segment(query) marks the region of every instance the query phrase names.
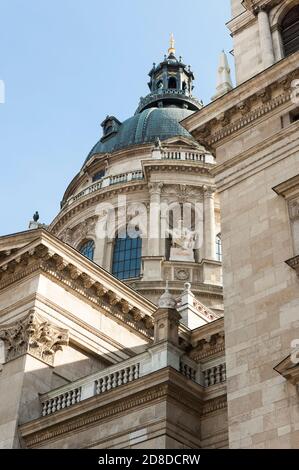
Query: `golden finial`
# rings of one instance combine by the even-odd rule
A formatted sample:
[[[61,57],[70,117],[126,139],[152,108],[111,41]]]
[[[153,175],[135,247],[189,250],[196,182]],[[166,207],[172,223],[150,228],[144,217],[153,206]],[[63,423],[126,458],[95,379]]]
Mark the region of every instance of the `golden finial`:
[[[171,54],[175,55],[176,50],[175,49],[175,42],[173,33],[171,33],[170,38],[170,46],[168,50],[168,54],[170,55]]]

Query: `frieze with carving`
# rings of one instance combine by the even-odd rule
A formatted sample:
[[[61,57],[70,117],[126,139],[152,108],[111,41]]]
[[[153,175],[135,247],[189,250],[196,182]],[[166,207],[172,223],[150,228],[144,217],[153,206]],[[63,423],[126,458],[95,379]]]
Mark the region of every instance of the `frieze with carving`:
[[[201,339],[193,349],[191,350],[189,355],[191,359],[197,362],[203,359],[221,352],[224,352],[225,348],[225,339],[224,332],[221,331],[210,336],[206,338]]]
[[[186,281],[190,279],[190,270],[183,269],[177,268],[174,272],[175,279],[183,281]]]
[[[33,310],[30,310],[28,315],[12,324],[0,325],[0,339],[4,342],[5,348],[5,358],[6,362],[14,359],[24,354],[28,353],[52,366],[53,364],[56,351],[62,350],[62,346],[68,345],[69,337],[68,330],[60,328],[52,324],[45,320]]]
[[[65,259],[53,251],[43,244],[39,244],[17,258],[10,261],[0,267],[0,290],[29,275],[38,271],[46,273],[57,281],[67,286],[77,292],[78,294],[87,298],[96,305],[101,307],[107,315],[114,317],[133,328],[143,336],[151,339],[153,335],[153,326],[151,323],[151,317],[146,314],[141,315],[141,320],[135,320],[133,313],[137,309],[130,303],[128,315],[123,312],[128,309],[121,300],[113,292],[106,288],[100,283]]]
[[[195,187],[189,185],[185,185],[179,184],[181,185],[165,185],[162,190],[162,196],[168,200],[168,202],[173,202],[186,203],[188,202],[193,203],[197,201],[203,201],[203,187]]]

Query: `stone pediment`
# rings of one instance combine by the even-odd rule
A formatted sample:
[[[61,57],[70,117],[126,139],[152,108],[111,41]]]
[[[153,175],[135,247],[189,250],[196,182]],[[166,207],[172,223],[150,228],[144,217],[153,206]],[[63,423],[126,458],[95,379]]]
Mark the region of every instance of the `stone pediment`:
[[[178,137],[173,137],[163,141],[162,147],[174,145],[175,146],[183,146],[198,151],[204,151],[204,148],[197,143],[198,142],[193,142],[186,138],[181,136],[176,136]]]
[[[33,230],[33,237],[28,238],[28,243],[12,253],[0,262],[0,290],[9,286],[34,273],[44,274],[67,289],[73,291],[76,296],[83,297],[96,308],[100,308],[103,313],[150,340],[153,336],[153,324],[152,315],[156,309],[156,306],[103,269],[60,240],[44,229]],[[16,234],[16,243],[24,234]],[[5,239],[0,241],[4,247]],[[11,239],[9,244],[13,245]]]
[[[37,234],[36,230],[27,230],[29,231],[20,232],[16,234],[12,235],[4,236],[0,237],[0,263],[5,259],[6,259],[14,253],[15,253],[20,249],[32,242],[37,238]]]

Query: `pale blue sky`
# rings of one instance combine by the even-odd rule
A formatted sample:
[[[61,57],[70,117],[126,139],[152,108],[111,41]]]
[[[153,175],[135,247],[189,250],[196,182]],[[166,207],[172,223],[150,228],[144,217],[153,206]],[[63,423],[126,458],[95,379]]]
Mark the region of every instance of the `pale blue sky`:
[[[232,48],[232,42],[225,24],[230,19],[230,0],[150,0],[2,0],[0,20],[0,78],[6,82],[6,104],[0,104],[0,147],[1,163],[0,186],[1,202],[0,235],[26,230],[30,219],[35,210],[40,210],[41,222],[50,223],[59,210],[60,201],[67,185],[80,168],[89,151],[101,135],[100,124],[107,114],[113,114],[122,121],[134,113],[140,97],[147,94],[147,75],[153,63],[162,60],[167,50],[170,31],[175,35],[177,55],[182,55],[185,63],[191,64],[196,77],[194,94],[206,104],[215,91],[219,52],[224,48],[228,53]]]

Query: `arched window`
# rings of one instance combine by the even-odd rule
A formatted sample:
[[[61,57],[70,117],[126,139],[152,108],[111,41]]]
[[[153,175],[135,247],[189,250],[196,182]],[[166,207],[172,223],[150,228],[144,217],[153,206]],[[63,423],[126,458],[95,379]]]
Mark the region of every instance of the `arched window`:
[[[299,50],[299,5],[296,5],[289,11],[283,19],[281,25],[281,34],[284,51],[285,56],[288,56],[293,53]]]
[[[168,88],[171,89],[176,89],[177,87],[177,82],[175,77],[170,77],[168,81]]]
[[[164,88],[163,87],[163,81],[161,80],[159,80],[156,85],[157,90]]]
[[[112,268],[112,274],[116,276],[119,279],[126,279],[135,278],[140,276],[141,266],[141,262],[142,240],[139,236],[132,238],[127,232],[125,238],[117,236],[115,240],[114,246]]]
[[[88,240],[84,242],[79,249],[80,253],[86,257],[91,260],[93,260],[94,256],[95,245],[93,240]]]
[[[216,259],[221,262],[222,260],[222,249],[221,234],[218,234],[216,238]]]
[[[105,176],[105,170],[103,170],[105,169],[101,170],[94,174],[92,178],[92,181],[95,182],[101,179]]]

